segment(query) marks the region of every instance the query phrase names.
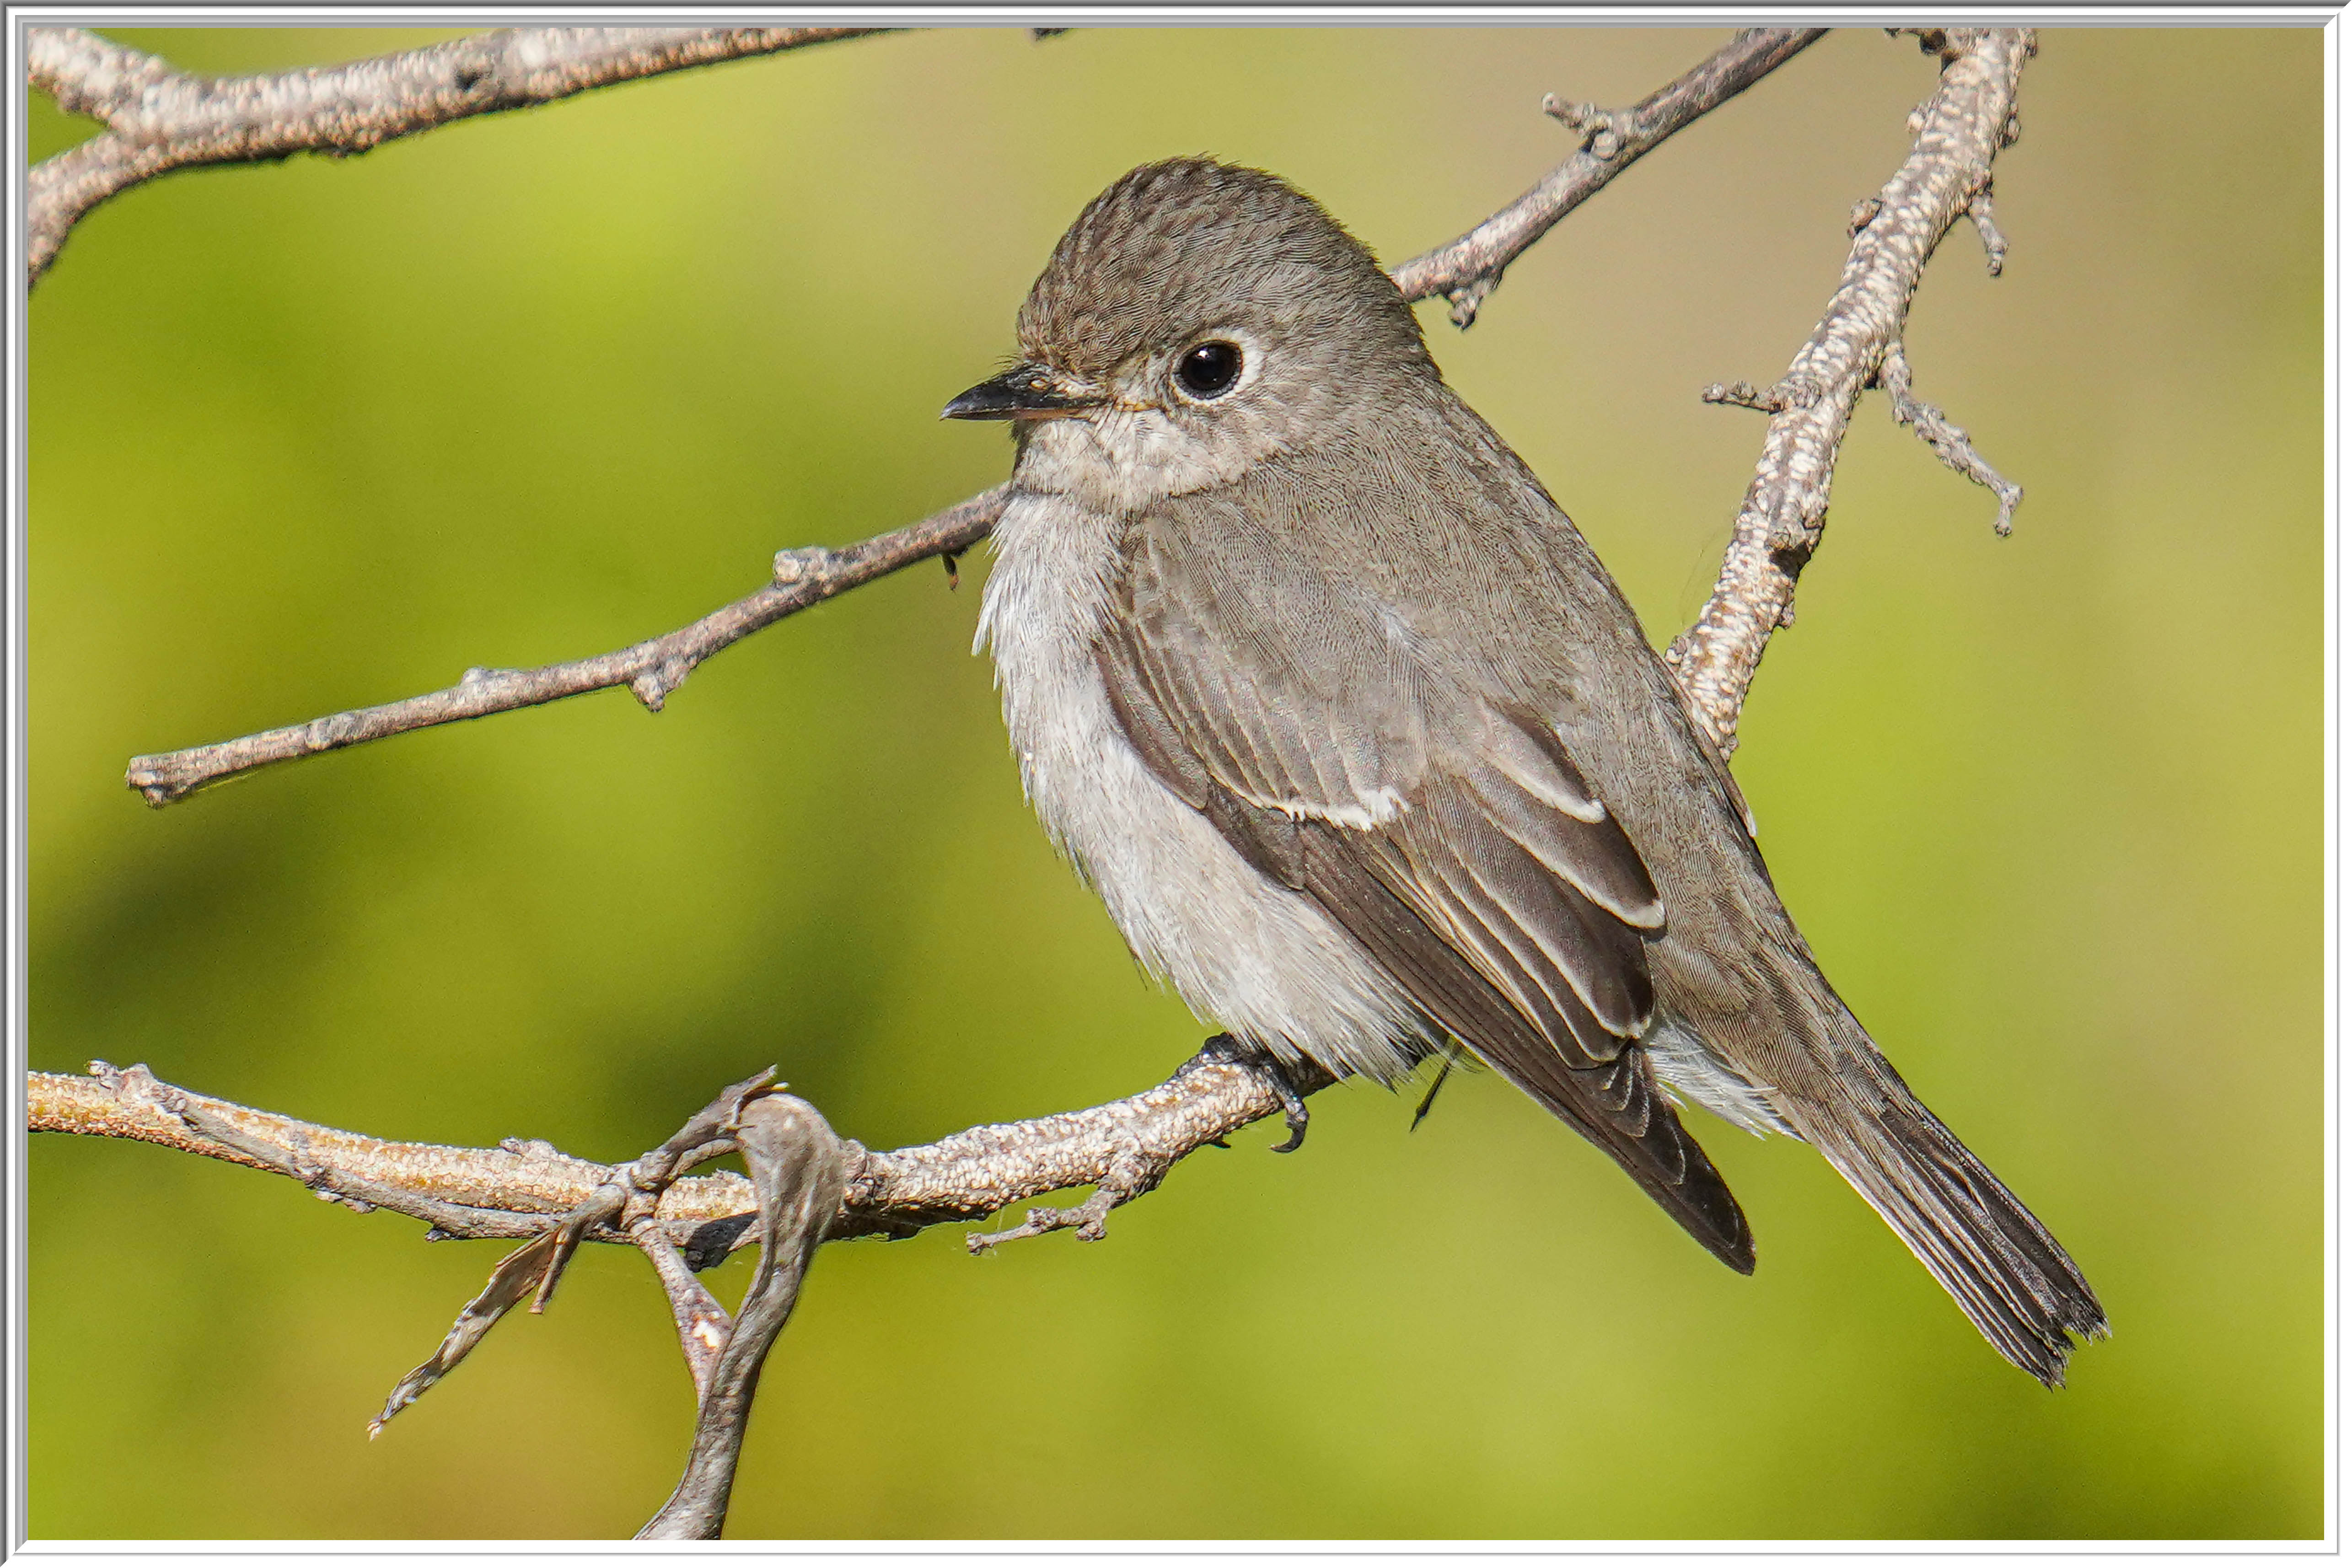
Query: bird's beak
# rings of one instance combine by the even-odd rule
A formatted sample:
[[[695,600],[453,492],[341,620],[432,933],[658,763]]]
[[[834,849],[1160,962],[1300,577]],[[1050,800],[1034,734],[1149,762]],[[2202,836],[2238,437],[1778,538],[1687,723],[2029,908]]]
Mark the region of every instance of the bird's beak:
[[[1102,405],[1104,399],[1095,395],[1069,392],[1052,372],[1037,364],[1024,363],[972,387],[955,397],[942,410],[941,418],[1033,420],[1067,417],[1084,414]]]

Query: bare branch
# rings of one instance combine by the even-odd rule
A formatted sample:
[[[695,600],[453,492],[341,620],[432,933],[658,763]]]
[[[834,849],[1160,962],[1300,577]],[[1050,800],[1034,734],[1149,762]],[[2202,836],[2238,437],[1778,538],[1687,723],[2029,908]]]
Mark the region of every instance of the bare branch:
[[[1567,215],[1658,143],[1751,85],[1825,34],[1822,28],[1758,28],[1743,30],[1723,49],[1629,110],[1603,110],[1586,103],[1566,104],[1548,95],[1543,110],[1579,135],[1579,149],[1514,203],[1451,243],[1414,258],[1391,272],[1408,300],[1446,295],[1454,324],[1467,328],[1509,264]]]
[[[1777,386],[1746,403],[1771,411],[1764,449],[1738,514],[1717,586],[1696,624],[1675,640],[1667,654],[1698,721],[1727,756],[1736,747],[1739,710],[1771,634],[1792,620],[1796,578],[1821,542],[1836,456],[1857,401],[1898,342],[1923,268],[1944,234],[1990,185],[1992,158],[2015,137],[2014,107],[2018,79],[2035,46],[2032,29],[1927,29],[1920,40],[1943,61],[1939,89],[1914,113],[1912,153],[1873,200],[1855,210],[1859,223],[1839,288],[1817,327]],[[2014,503],[2010,489],[1978,460],[1966,471],[2003,490],[2004,519]]]
[[[682,1351],[694,1384],[698,1405],[707,1397],[712,1373],[734,1327],[732,1317],[694,1274],[680,1251],[652,1227],[640,1227],[635,1239],[652,1264],[668,1299]]]
[[[27,80],[68,111],[100,119],[109,131],[31,169],[27,178],[28,285],[38,282],[77,223],[99,204],[127,188],[177,168],[277,159],[305,151],[346,156],[455,121],[553,101],[614,83],[887,30],[864,27],[688,28],[516,27],[338,67],[211,79],[177,70],[161,59],[77,27],[34,26],[26,34]]]
[[[684,1474],[669,1500],[638,1533],[638,1539],[709,1540],[719,1538],[729,1506],[735,1469],[765,1358],[790,1317],[809,1263],[840,1205],[856,1147],[837,1138],[814,1108],[794,1097],[777,1095],[744,1106],[733,1142],[743,1155],[758,1194],[760,1261],[752,1282],[699,1394],[697,1426]]]
[[[220,743],[131,759],[124,777],[152,806],[170,805],[204,786],[258,767],[440,724],[507,711],[623,685],[655,712],[698,664],[745,637],[801,610],[933,555],[955,556],[984,538],[1003,509],[1010,487],[998,487],[908,527],[839,550],[815,546],[780,552],[769,585],[678,630],[608,654],[527,670],[470,669],[457,686],[395,702],[345,712]]]
[[[370,1205],[417,1217],[435,1228],[432,1238],[525,1239],[547,1232],[613,1177],[610,1167],[561,1153],[542,1142],[512,1140],[496,1150],[478,1150],[380,1140],[262,1111],[162,1084],[142,1067],[118,1068],[97,1061],[89,1077],[34,1072],[27,1079],[27,1131],[59,1131],[142,1141],[293,1177],[319,1191],[365,1194]],[[676,1182],[663,1195],[658,1213],[666,1232],[683,1246],[702,1225],[750,1211],[754,1202],[749,1184],[730,1173]],[[626,1237],[593,1235],[590,1239],[623,1241]]]
[[[1900,339],[1886,345],[1877,381],[1888,395],[1895,422],[1911,426],[1949,468],[1996,493],[2000,504],[1993,525],[1996,534],[2006,537],[2012,531],[2012,518],[2023,494],[2021,487],[2000,475],[1973,447],[1965,430],[1950,422],[1938,407],[1916,400],[1912,392],[1907,361]]]
[[[579,1240],[641,1245],[646,1223],[703,1268],[753,1239],[732,1224],[758,1208],[751,1184],[730,1173],[656,1179],[695,1150],[665,1150],[617,1167],[572,1157],[540,1141],[509,1140],[497,1149],[470,1149],[378,1140],[196,1094],[156,1080],[144,1068],[93,1063],[91,1076],[29,1072],[27,1130],[134,1139],[290,1176],[336,1195],[366,1193],[368,1205],[424,1220],[443,1237],[523,1240],[552,1233],[589,1205],[628,1193],[644,1200],[625,1215],[620,1206],[581,1228]],[[1150,1090],[1087,1110],[970,1129],[934,1143],[886,1152],[856,1149],[844,1198],[826,1239],[910,1235],[934,1225],[980,1222],[1013,1204],[1079,1186],[1131,1184],[1141,1168],[1157,1167],[1151,1184],[1185,1156],[1265,1117],[1285,1114],[1284,1096],[1261,1070],[1213,1046]],[[1331,1081],[1304,1066],[1290,1068],[1290,1080],[1304,1094]],[[655,1181],[659,1192],[646,1198],[642,1181]]]

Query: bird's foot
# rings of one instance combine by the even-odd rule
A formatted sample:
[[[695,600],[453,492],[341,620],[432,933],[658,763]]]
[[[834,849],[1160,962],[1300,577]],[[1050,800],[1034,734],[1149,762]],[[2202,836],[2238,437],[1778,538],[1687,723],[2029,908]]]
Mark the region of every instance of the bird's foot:
[[[1289,1137],[1282,1143],[1273,1146],[1274,1152],[1292,1152],[1302,1147],[1308,1125],[1308,1111],[1288,1067],[1269,1050],[1229,1034],[1220,1034],[1205,1042],[1200,1055],[1237,1066],[1256,1077],[1278,1099]]]

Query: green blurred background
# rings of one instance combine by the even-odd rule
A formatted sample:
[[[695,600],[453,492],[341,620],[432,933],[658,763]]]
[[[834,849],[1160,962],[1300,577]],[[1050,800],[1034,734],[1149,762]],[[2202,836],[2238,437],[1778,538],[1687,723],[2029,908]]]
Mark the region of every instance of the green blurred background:
[[[1155,1082],[1204,1031],[1139,976],[1101,909],[1055,858],[1024,805],[972,634],[981,559],[956,594],[929,563],[775,628],[704,668],[656,718],[613,693],[298,763],[156,814],[121,786],[123,760],[650,636],[757,586],[776,547],[866,537],[995,482],[1009,462],[1002,434],[934,417],[1008,349],[1018,300],[1067,220],[1130,164],[1201,149],[1287,174],[1392,261],[1451,237],[1519,192],[1565,148],[1539,95],[1628,103],[1717,47],[1719,31],[942,31],[855,42],[631,86],[331,161],[191,173],[131,193],[85,222],[31,301],[31,1052],[37,1068],[145,1060],[169,1081],[336,1125],[465,1145],[524,1134],[608,1159],[656,1143],[720,1084],[772,1061],[847,1134],[881,1146],[1106,1100]],[[1265,1127],[1189,1163],[1092,1247],[1058,1236],[974,1261],[955,1230],[828,1248],[768,1374],[730,1533],[746,1537],[2312,1537],[2322,1521],[2322,35],[2300,30],[2045,31],[1999,183],[2011,267],[1991,282],[1965,226],[1931,265],[1908,334],[1918,381],[2028,492],[2015,537],[1870,395],[1846,444],[1828,541],[1753,695],[1738,765],[1783,891],[1835,980],[1913,1082],[2073,1247],[2118,1326],[2054,1395],[2003,1365],[1817,1156],[1698,1119],[1761,1237],[1752,1280],[1713,1264],[1593,1152],[1491,1076],[1457,1083],[1410,1138],[1411,1100],[1360,1087],[1322,1096],[1306,1152],[1275,1160]],[[321,1205],[288,1182],[144,1146],[43,1136],[30,1150],[31,1525],[38,1536],[625,1536],[675,1481],[692,1410],[660,1295],[639,1258],[596,1248],[547,1317],[511,1319],[456,1377],[370,1445],[362,1426],[499,1256]],[[1849,207],[1895,168],[1934,69],[1908,40],[1842,31],[1652,156],[1521,260],[1467,335],[1423,308],[1446,373],[1551,484],[1663,642],[1701,603],[1763,427],[1697,399],[1709,381],[1777,376],[1836,282]],[[334,62],[445,34],[215,29],[114,34],[206,72]],[[32,158],[89,132],[35,98]]]

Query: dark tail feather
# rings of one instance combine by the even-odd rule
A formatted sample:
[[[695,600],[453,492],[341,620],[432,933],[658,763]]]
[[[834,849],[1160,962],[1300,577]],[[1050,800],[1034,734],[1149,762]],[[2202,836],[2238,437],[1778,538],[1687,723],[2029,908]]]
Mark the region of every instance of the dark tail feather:
[[[2108,1331],[2107,1319],[2090,1287],[2065,1250],[2015,1195],[1882,1065],[1891,1093],[1874,1109],[1856,1103],[1827,1123],[1802,1107],[1789,1107],[1803,1133],[1898,1235],[1990,1343],[2011,1362],[2053,1388],[2062,1385],[2074,1334],[2095,1338]]]

